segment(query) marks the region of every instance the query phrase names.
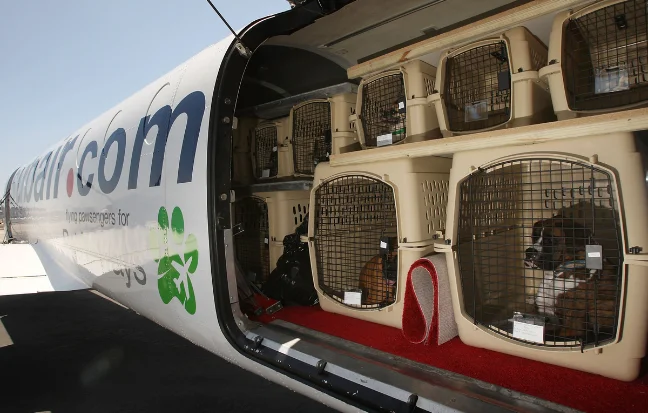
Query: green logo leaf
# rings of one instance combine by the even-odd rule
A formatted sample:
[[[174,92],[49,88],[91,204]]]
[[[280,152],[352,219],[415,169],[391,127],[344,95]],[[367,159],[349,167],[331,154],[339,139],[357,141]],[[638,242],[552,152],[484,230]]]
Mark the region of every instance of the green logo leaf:
[[[161,207],[158,213],[158,227],[150,232],[150,250],[158,264],[158,287],[161,299],[166,304],[177,298],[189,314],[196,314],[196,301],[191,277],[196,271],[198,264],[198,246],[196,237],[192,233],[185,237],[184,218],[181,209],[176,206],[173,210],[170,222],[166,208]]]

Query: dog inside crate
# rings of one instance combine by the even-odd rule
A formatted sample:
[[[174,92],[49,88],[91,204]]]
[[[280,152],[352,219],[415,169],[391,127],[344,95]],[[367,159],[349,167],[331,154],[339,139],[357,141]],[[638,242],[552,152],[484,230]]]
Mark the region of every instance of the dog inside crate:
[[[648,59],[647,4],[645,0],[630,0],[608,6],[569,20],[564,27],[563,64],[565,88],[570,106],[573,110],[597,110],[615,108],[648,102]]]
[[[387,184],[373,178],[359,175],[348,175],[332,179],[317,187],[315,195],[315,249],[317,266],[318,284],[322,291],[347,306],[366,309],[384,307],[394,303],[397,283],[397,264],[398,246],[395,203],[393,189]]]
[[[534,159],[506,162],[478,170],[461,183],[459,242],[457,248],[464,308],[480,324],[510,338],[550,346],[558,346],[599,344],[615,338],[618,321],[622,264],[620,232],[614,183],[608,172],[584,163],[550,159]]]

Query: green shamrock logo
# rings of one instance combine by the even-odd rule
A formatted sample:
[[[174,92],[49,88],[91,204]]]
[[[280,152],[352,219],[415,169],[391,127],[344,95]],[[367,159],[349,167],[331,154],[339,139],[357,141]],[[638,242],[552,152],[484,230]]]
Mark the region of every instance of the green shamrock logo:
[[[150,249],[156,257],[154,261],[158,263],[158,287],[161,299],[166,304],[177,298],[189,314],[194,314],[196,310],[196,300],[191,278],[198,266],[198,249],[197,240],[194,234],[189,234],[185,239],[184,220],[181,209],[176,206],[173,210],[169,226],[169,218],[166,208],[160,207],[158,214],[158,227],[150,233]],[[169,228],[171,236],[169,241]]]

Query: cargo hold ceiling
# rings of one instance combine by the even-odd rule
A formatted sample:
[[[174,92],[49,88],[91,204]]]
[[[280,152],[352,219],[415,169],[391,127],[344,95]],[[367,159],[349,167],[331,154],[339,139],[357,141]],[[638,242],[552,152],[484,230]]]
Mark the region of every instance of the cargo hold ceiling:
[[[306,49],[324,56],[343,66],[347,67],[374,56],[422,39],[432,37],[442,32],[470,22],[478,16],[499,12],[506,8],[515,7],[530,0],[356,0],[334,13],[326,16],[306,27],[287,36],[279,36],[271,39],[265,44],[283,45]]]

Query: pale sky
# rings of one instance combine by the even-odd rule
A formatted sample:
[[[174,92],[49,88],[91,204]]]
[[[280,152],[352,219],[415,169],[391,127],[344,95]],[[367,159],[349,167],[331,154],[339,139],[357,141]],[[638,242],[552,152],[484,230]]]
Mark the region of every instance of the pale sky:
[[[51,146],[208,46],[226,37],[229,32],[205,0],[114,0],[106,2],[91,0],[48,0],[28,1],[0,0],[0,190],[2,198],[9,175],[18,167],[28,162]],[[233,28],[242,28],[255,19],[290,9],[287,0],[212,0]]]

